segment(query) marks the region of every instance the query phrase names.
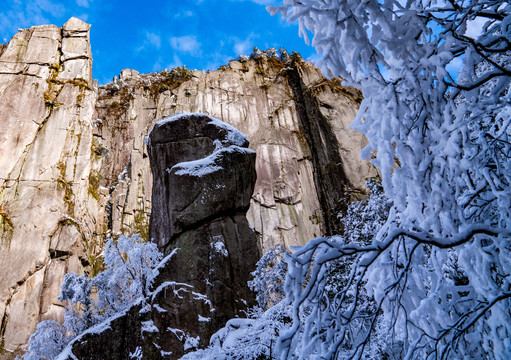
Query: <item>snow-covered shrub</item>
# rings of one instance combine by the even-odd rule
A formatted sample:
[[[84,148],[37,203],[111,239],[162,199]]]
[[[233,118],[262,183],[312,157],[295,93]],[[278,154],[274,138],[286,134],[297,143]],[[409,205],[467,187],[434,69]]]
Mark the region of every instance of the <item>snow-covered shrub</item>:
[[[266,50],[266,54],[268,58],[273,58],[278,59],[278,57],[277,50],[274,48],[270,48]]]
[[[68,342],[90,327],[99,323],[128,309],[134,304],[147,302],[151,297],[150,288],[161,267],[173,254],[162,260],[162,254],[158,250],[156,244],[149,242],[143,242],[139,234],[128,237],[120,236],[117,241],[110,239],[106,243],[104,251],[104,270],[91,279],[85,275],[79,276],[75,273],[65,274],[59,298],[60,301],[68,302],[64,315],[64,325],[59,324],[53,321],[44,321],[38,324],[36,331],[29,340],[29,346],[23,359],[28,360],[53,359],[58,355]]]
[[[280,48],[279,51],[279,58],[281,62],[286,63],[288,62],[290,58],[289,54],[286,49],[282,48]]]
[[[266,309],[279,302],[285,297],[285,293],[283,287],[287,270],[287,265],[283,258],[283,256],[286,251],[282,245],[276,245],[267,251],[256,264],[256,270],[250,274],[253,276],[253,280],[249,281],[248,284],[249,288],[256,293],[256,299],[258,304],[261,309]]]
[[[124,310],[140,300],[145,301],[149,293],[150,288],[158,274],[157,267],[162,260],[163,255],[158,249],[156,244],[152,242],[144,242],[138,233],[130,237],[120,236],[116,242],[112,239],[108,240],[105,246],[104,255],[104,259],[105,269],[93,278],[93,285],[97,291],[97,299],[96,303],[97,311],[97,315],[109,316],[114,313]]]
[[[46,320],[41,322],[37,325],[35,333],[29,339],[27,352],[23,357],[24,360],[54,360],[62,350],[69,340],[66,329],[64,326],[54,321]]]
[[[250,58],[246,55],[239,55],[237,59],[239,62],[243,63],[248,61],[249,59]]]
[[[260,310],[252,314],[253,318],[237,318],[229,320],[226,325],[211,337],[210,344],[208,348],[189,353],[182,358],[184,360],[200,360],[204,359],[229,360],[278,359],[277,345],[279,334],[291,325],[290,317],[291,313],[291,308],[281,303],[271,307],[264,312]]]
[[[59,301],[67,301],[68,303],[64,316],[64,326],[71,335],[76,335],[98,322],[95,318],[95,307],[91,296],[93,284],[93,280],[84,275],[80,276],[74,272],[65,274],[59,297]]]
[[[263,51],[259,50],[256,46],[255,48],[254,46],[253,51],[250,57],[251,59],[258,60],[262,59],[266,54]]]
[[[360,246],[366,246],[371,244],[387,220],[392,203],[385,195],[380,180],[376,178],[372,178],[367,181],[366,185],[371,195],[366,199],[356,202],[350,204],[345,215],[339,214],[339,219],[343,226],[344,232],[342,236],[333,236],[329,240],[336,243],[356,244]],[[328,296],[332,298],[346,285],[349,280],[349,273],[356,256],[346,256],[328,263],[329,268],[326,277],[326,289]],[[366,298],[365,290],[361,289]]]
[[[116,241],[109,239],[105,245],[104,254],[104,270],[93,278],[89,278],[84,275],[80,276],[74,273],[69,273],[65,275],[59,299],[69,303],[65,313],[65,325],[70,332],[75,335],[113,315],[127,309],[134,304],[147,298],[149,289],[158,273],[155,269],[162,259],[162,255],[158,250],[156,244],[149,242],[143,242],[139,234],[130,237],[120,236]]]

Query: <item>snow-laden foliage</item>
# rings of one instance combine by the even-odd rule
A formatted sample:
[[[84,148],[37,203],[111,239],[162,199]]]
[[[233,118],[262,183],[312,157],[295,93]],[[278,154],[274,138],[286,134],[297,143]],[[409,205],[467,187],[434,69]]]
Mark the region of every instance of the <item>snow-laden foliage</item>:
[[[130,237],[120,236],[115,243],[113,239],[109,239],[105,246],[104,259],[105,269],[93,278],[93,284],[97,291],[97,299],[96,304],[98,311],[98,315],[108,316],[126,309],[138,301],[145,301],[149,293],[150,288],[159,272],[157,268],[162,260],[163,255],[158,249],[156,244],[152,242],[145,242],[141,239],[139,233]]]
[[[341,220],[346,235],[312,240],[307,246],[299,248],[295,253],[288,253],[284,256],[290,265],[285,287],[288,305],[293,307],[293,325],[288,326],[288,330],[279,340],[285,339],[292,332],[293,336],[292,350],[280,346],[280,355],[294,359],[306,359],[321,355],[325,358],[349,358],[354,353],[361,355],[355,344],[363,340],[365,348],[364,357],[370,359],[400,359],[396,351],[402,348],[401,342],[393,340],[389,333],[389,326],[384,322],[375,299],[365,287],[367,280],[362,279],[359,283],[353,281],[353,269],[359,258],[359,254],[348,251],[341,256],[333,250],[337,247],[350,247],[354,249],[362,248],[371,244],[385,225],[392,204],[382,191],[381,184],[375,179],[370,179],[367,184],[372,193],[368,199],[350,204],[347,213]],[[298,279],[304,291],[312,291],[310,298],[303,297],[294,286]],[[302,296],[301,301],[289,301],[298,295]],[[297,257],[302,263],[297,265]]]
[[[34,334],[30,338],[27,353],[22,357],[25,360],[55,359],[62,350],[69,340],[69,338],[64,327],[55,321],[46,320],[39,323]]]
[[[293,327],[281,339],[280,348],[286,358],[295,352],[297,334],[304,332],[312,353],[318,353],[327,358],[336,358],[347,348],[356,359],[363,356],[382,312],[381,324],[389,330],[396,356],[406,358],[509,358],[511,353],[510,277],[511,267],[511,84],[511,5],[509,1],[465,0],[461,1],[419,0],[284,0],[281,6],[268,9],[274,14],[279,12],[290,21],[298,20],[301,34],[307,39],[307,30],[315,34],[312,43],[322,57],[318,65],[362,88],[364,98],[353,127],[366,135],[369,144],[362,153],[380,168],[385,193],[393,203],[388,220],[370,245],[318,238],[288,257],[289,273],[285,288],[288,300],[294,306]],[[354,257],[347,283],[336,295],[336,312],[321,302],[325,295],[325,279],[330,263],[346,257]],[[358,300],[364,287],[375,303],[375,308],[367,312]],[[362,320],[372,325],[354,336],[352,326]],[[301,312],[305,305],[310,305],[310,315],[305,324],[300,323]]]
[[[156,244],[149,242],[143,242],[138,234],[129,237],[121,236],[116,241],[109,239],[105,245],[104,256],[104,270],[91,279],[85,275],[79,276],[73,272],[65,275],[59,299],[69,303],[65,316],[65,326],[71,333],[75,335],[115,314],[125,310],[137,302],[146,300],[150,287],[158,273],[156,268],[162,259],[162,255],[158,250]],[[90,295],[94,289],[94,296]]]
[[[259,309],[255,312],[251,314],[251,318],[236,318],[229,320],[225,326],[212,336],[209,347],[205,349],[192,352],[185,355],[182,360],[200,360],[204,359],[227,360],[278,359],[277,346],[278,338],[282,331],[288,328],[290,323],[291,307],[287,306],[282,303],[278,303],[267,310],[263,312]]]
[[[285,296],[284,288],[283,287],[287,270],[287,263],[284,261],[283,256],[286,251],[282,245],[276,245],[268,250],[256,264],[256,269],[251,274],[253,278],[248,284],[249,288],[256,294],[256,298],[258,305],[261,309],[267,309],[273,305],[281,301]]]
[[[156,244],[142,241],[139,234],[130,237],[120,236],[117,241],[110,239],[106,243],[104,251],[104,270],[92,278],[74,273],[67,273],[64,278],[59,299],[61,301],[68,302],[65,312],[63,325],[53,321],[44,321],[39,324],[34,334],[30,337],[28,350],[22,359],[29,360],[54,359],[71,340],[88,329],[128,309],[134,304],[147,302],[151,297],[150,288],[162,265],[169,260],[172,254],[162,260],[162,254],[158,250]]]

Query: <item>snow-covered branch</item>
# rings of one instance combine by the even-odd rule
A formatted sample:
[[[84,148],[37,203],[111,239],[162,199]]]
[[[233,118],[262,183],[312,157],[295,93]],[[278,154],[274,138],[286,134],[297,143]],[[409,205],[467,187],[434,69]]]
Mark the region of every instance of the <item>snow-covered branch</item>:
[[[352,127],[365,134],[370,143],[361,153],[381,169],[383,189],[393,205],[386,224],[371,241],[356,242],[356,237],[342,240],[319,238],[288,256],[289,273],[285,287],[288,301],[293,307],[293,325],[281,338],[280,346],[285,358],[295,356],[300,341],[311,342],[302,358],[314,354],[331,358],[349,357],[360,358],[373,351],[370,344],[380,341],[389,345],[383,350],[389,358],[508,358],[511,348],[507,340],[511,335],[510,299],[511,252],[511,3],[498,0],[435,1],[425,0],[365,0],[284,0],[281,6],[268,8],[272,14],[281,13],[287,20],[300,22],[300,35],[314,34],[312,44],[321,56],[320,64],[327,72],[342,76],[348,84],[361,86],[364,98]],[[332,266],[346,274],[337,277],[342,285],[334,289],[328,286]]]

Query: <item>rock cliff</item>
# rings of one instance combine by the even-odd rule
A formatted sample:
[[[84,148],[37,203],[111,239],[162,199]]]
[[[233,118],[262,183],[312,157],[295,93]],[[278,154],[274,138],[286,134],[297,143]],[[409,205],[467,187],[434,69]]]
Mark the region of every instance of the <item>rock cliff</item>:
[[[92,85],[92,60],[89,42],[89,25],[73,18],[61,28],[54,26],[39,26],[19,31],[0,54],[0,314],[0,335],[6,349],[14,349],[24,345],[39,320],[49,318],[59,318],[61,305],[56,300],[63,274],[68,271],[79,271],[90,264],[87,243],[93,243],[96,225],[93,220],[98,208],[88,195],[92,161],[90,152],[93,136],[91,129],[97,95]]]
[[[89,37],[90,25],[72,17],[62,28],[50,25],[21,30],[0,52],[0,336],[4,348],[13,350],[24,346],[39,320],[62,317],[62,305],[57,298],[63,274],[69,271],[94,273],[101,267],[101,247],[106,237],[140,232],[147,240],[151,205],[152,181],[147,148],[143,141],[156,121],[177,113],[200,112],[223,120],[246,134],[256,155],[257,180],[247,216],[257,235],[260,251],[279,243],[289,246],[303,244],[313,237],[338,231],[337,215],[349,200],[363,195],[365,178],[375,175],[375,170],[357,155],[365,143],[364,137],[348,128],[357,110],[361,94],[356,89],[344,88],[337,79],[328,80],[313,66],[299,59],[280,59],[264,55],[243,62],[233,61],[213,72],[178,69],[152,74],[140,74],[133,70],[124,70],[111,84],[98,86],[92,82],[92,61]]]

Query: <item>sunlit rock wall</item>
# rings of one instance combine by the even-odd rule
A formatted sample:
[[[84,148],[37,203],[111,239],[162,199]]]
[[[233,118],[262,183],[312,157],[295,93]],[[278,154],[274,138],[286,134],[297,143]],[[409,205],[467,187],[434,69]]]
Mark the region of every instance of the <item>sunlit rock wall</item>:
[[[155,120],[178,113],[199,112],[218,118],[240,129],[250,140],[250,147],[257,152],[257,183],[248,217],[260,238],[263,251],[278,243],[288,246],[305,244],[311,238],[340,230],[336,227],[338,214],[350,200],[363,196],[365,179],[377,173],[368,162],[360,160],[359,152],[366,140],[362,135],[348,128],[355,116],[361,96],[356,89],[348,89],[340,86],[339,81],[326,79],[319,70],[303,61],[284,64],[272,57],[242,62],[234,61],[214,72],[184,70],[152,75],[140,75],[132,70],[125,70],[113,83],[100,87],[97,108],[97,144],[105,153],[115,157],[114,161],[105,159],[104,164],[98,171],[106,177],[113,179],[126,168],[120,188],[114,190],[112,208],[112,230],[116,233],[137,231],[137,220],[146,224],[150,205],[151,181],[146,151],[142,142]],[[119,146],[124,148],[123,153],[115,149]]]
[[[0,317],[1,324],[0,331],[5,348],[12,349],[24,345],[38,321],[48,318],[59,318],[63,312],[57,298],[63,274],[68,271],[77,271],[89,264],[87,243],[91,241],[95,230],[94,217],[99,211],[89,195],[89,177],[91,169],[92,117],[97,96],[92,84],[92,60],[89,41],[89,25],[73,17],[61,28],[50,25],[21,30],[3,50],[0,56]]]
[[[156,121],[175,113],[196,112],[208,114],[235,126],[249,138],[251,148],[256,151],[257,182],[247,217],[258,236],[261,251],[279,243],[289,246],[303,244],[313,237],[339,232],[337,216],[350,200],[363,196],[365,179],[376,174],[374,169],[357,155],[365,143],[364,137],[348,128],[356,113],[361,96],[356,90],[342,87],[337,80],[328,80],[313,66],[298,59],[284,61],[264,56],[244,62],[233,61],[213,72],[176,69],[162,73],[141,75],[133,70],[124,70],[112,83],[98,87],[92,80],[92,61],[89,37],[90,26],[73,17],[61,28],[52,25],[38,26],[22,30],[5,46],[0,46],[0,341],[7,350],[24,346],[39,320],[62,318],[63,309],[57,298],[64,273],[68,271],[96,273],[102,264],[99,257],[105,237],[123,234],[141,233],[147,239],[151,204],[152,179],[144,139]]]

